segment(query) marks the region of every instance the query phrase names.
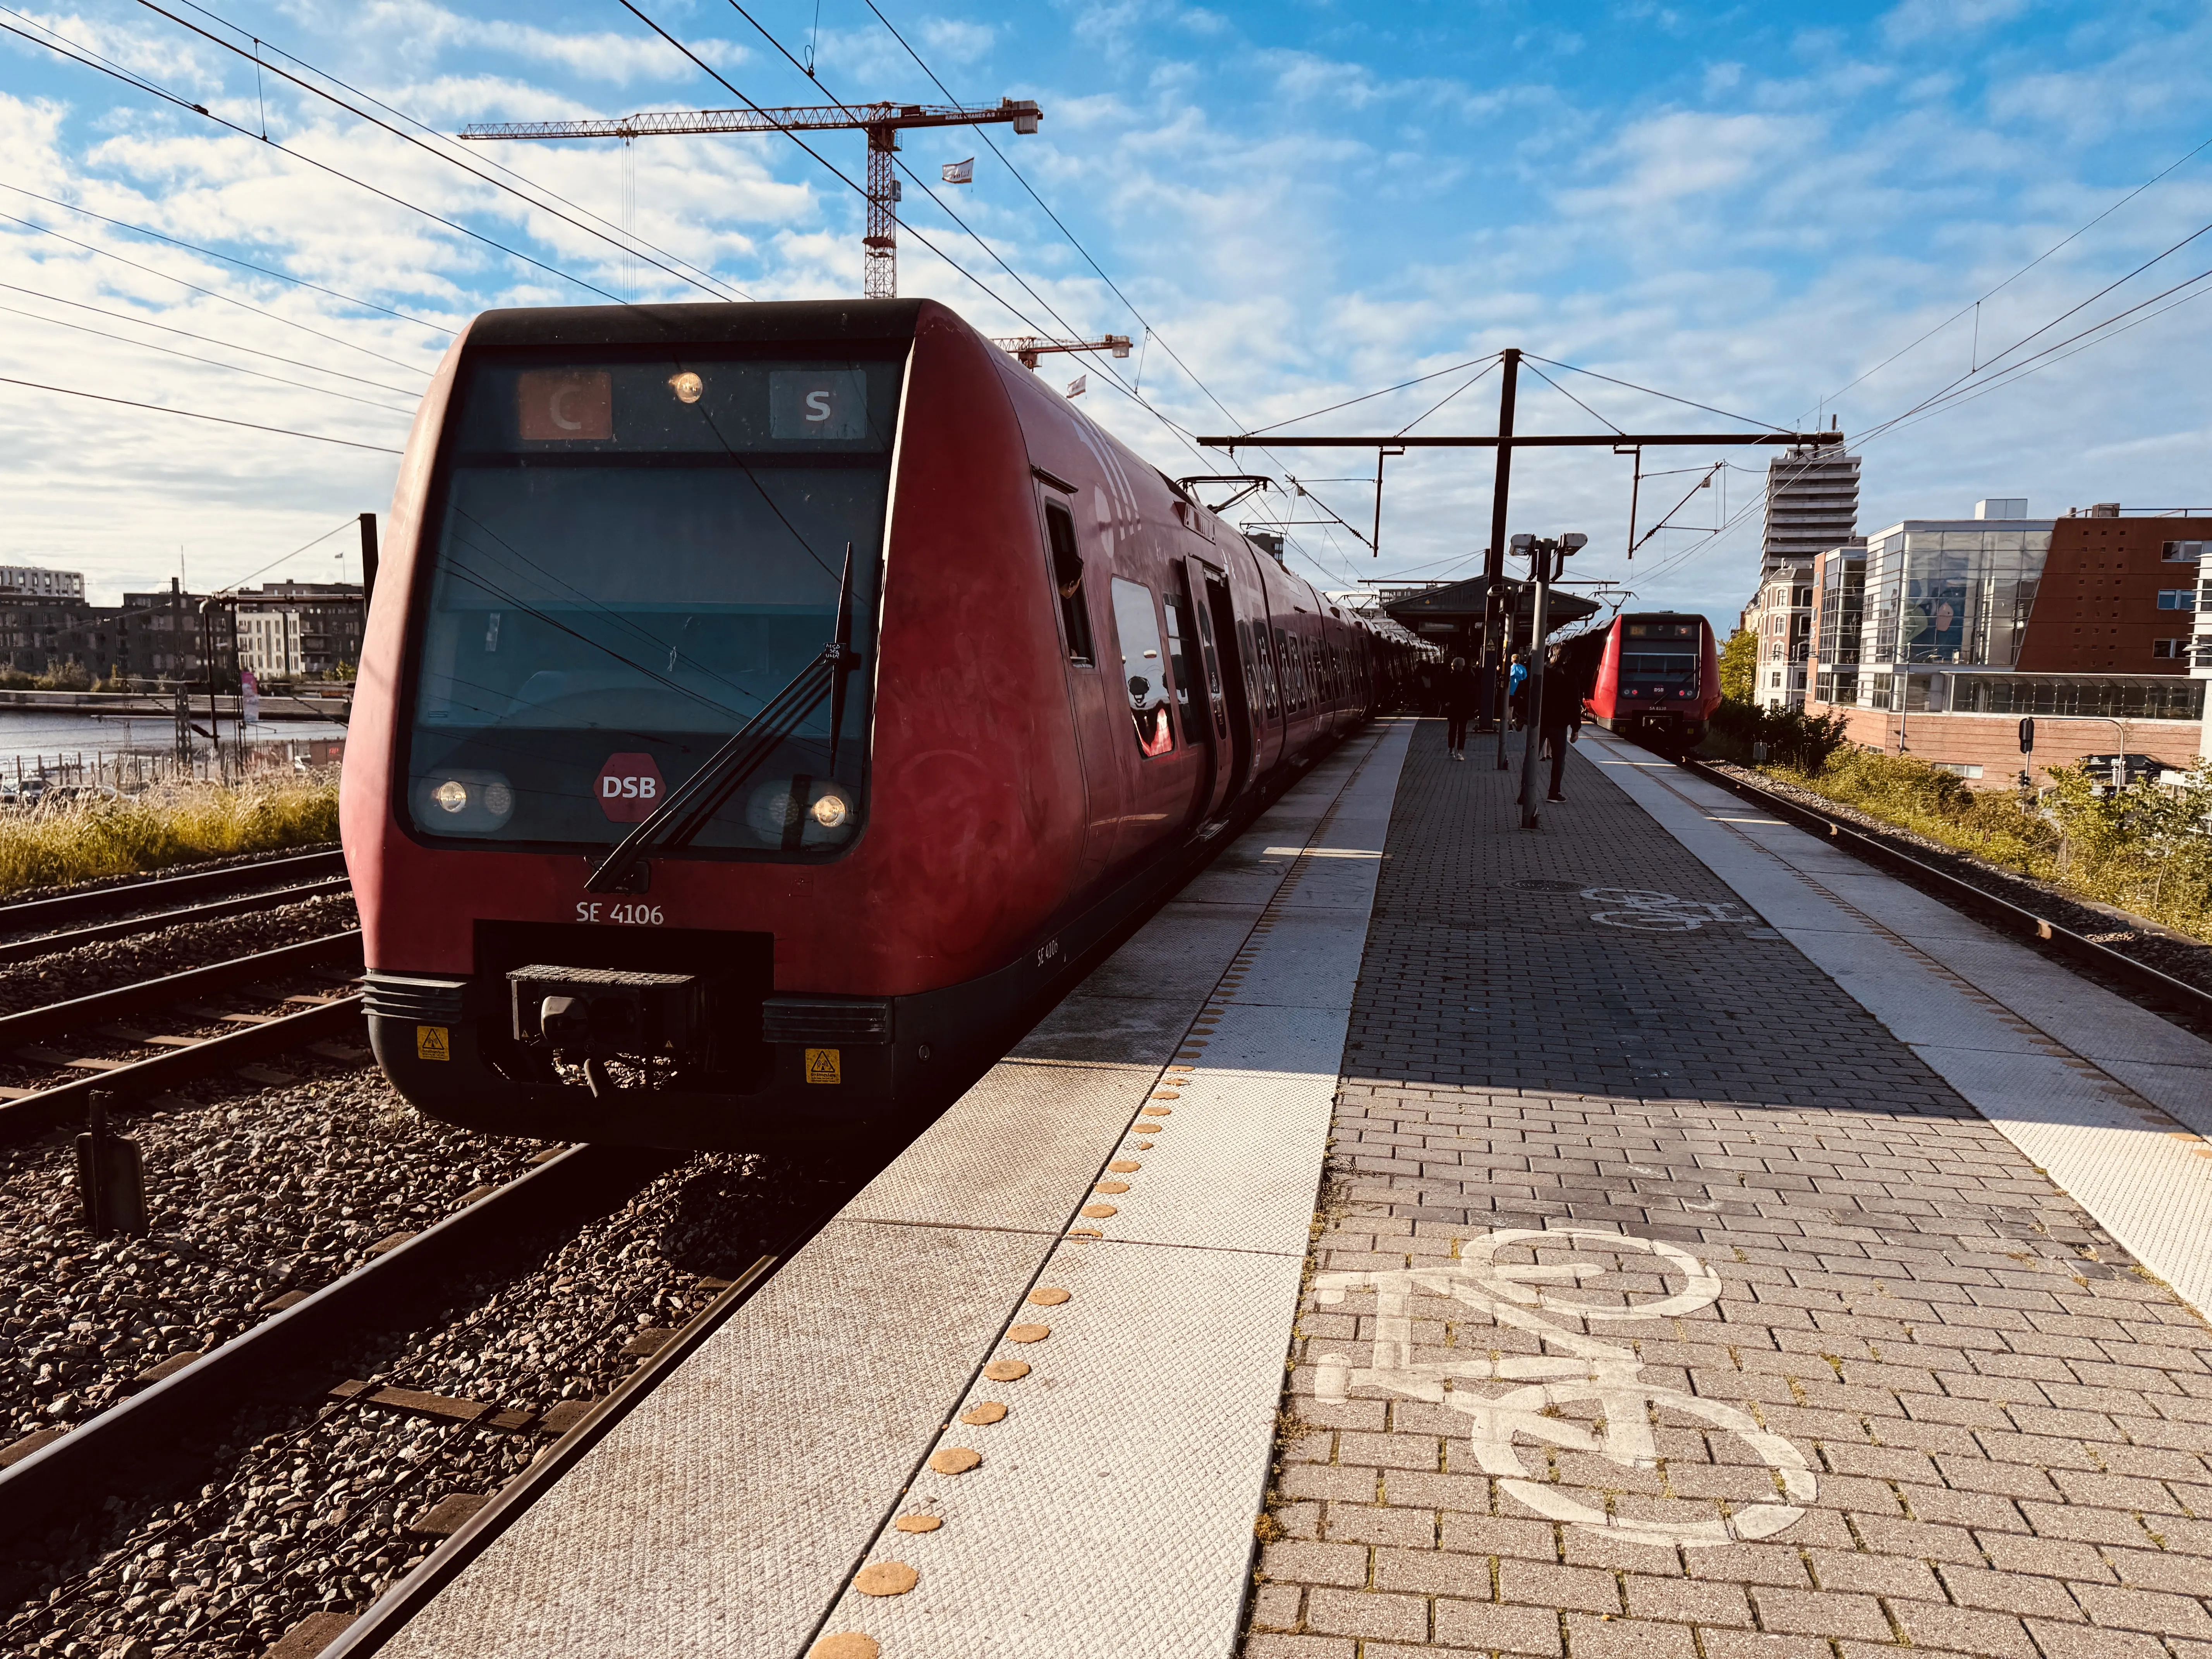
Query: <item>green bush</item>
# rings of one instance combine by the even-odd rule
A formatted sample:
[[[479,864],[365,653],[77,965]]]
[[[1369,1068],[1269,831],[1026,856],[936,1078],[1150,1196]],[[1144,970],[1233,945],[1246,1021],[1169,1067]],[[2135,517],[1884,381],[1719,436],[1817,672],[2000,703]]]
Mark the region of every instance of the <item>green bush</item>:
[[[46,887],[65,887],[100,878],[139,873],[227,855],[327,843],[337,839],[337,785],[335,774],[233,787],[206,783],[164,786],[130,798],[89,796],[43,801],[35,807],[0,813],[0,894]]]
[[[1809,773],[1818,773],[1845,741],[1846,720],[1840,714],[1808,716],[1800,708],[1767,708],[1743,701],[1725,697],[1710,721],[1711,734],[1707,745],[1733,761],[1749,762],[1755,760],[1755,744],[1765,744],[1765,763],[1778,763]]]
[[[1772,764],[1772,775],[1954,848],[2206,940],[2212,940],[2212,763],[2200,762],[2178,789],[2142,781],[2117,793],[2106,789],[2081,767],[2052,769],[2050,785],[2031,803],[2007,792],[1971,790],[1958,775],[1911,757],[1850,749],[1832,755],[1822,767]]]

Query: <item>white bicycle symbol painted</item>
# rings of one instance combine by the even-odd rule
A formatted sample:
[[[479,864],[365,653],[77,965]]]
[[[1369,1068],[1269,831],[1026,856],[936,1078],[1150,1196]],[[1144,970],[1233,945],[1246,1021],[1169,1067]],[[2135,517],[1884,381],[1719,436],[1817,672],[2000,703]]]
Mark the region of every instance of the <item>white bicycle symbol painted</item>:
[[[1732,902],[1693,901],[1655,890],[1595,887],[1583,890],[1579,897],[1622,908],[1591,913],[1590,920],[1607,925],[1638,931],[1687,932],[1700,929],[1709,921],[1753,926],[1758,918],[1737,913],[1741,908]]]
[[[1472,1419],[1472,1447],[1480,1466],[1519,1503],[1551,1519],[1593,1527],[1638,1541],[1697,1547],[1775,1536],[1800,1518],[1817,1492],[1815,1475],[1802,1452],[1739,1408],[1648,1382],[1635,1352],[1544,1316],[1547,1313],[1580,1322],[1663,1319],[1692,1311],[1718,1300],[1722,1283],[1706,1263],[1673,1243],[1584,1228],[1496,1231],[1466,1241],[1459,1260],[1418,1268],[1323,1273],[1314,1284],[1319,1303],[1335,1306],[1352,1292],[1373,1291],[1377,1298],[1373,1364],[1357,1369],[1338,1352],[1317,1357],[1316,1394],[1324,1401],[1342,1402],[1352,1387],[1374,1387],[1463,1412]],[[1531,1479],[1516,1439],[1602,1456],[1624,1468],[1649,1471],[1659,1462],[1652,1409],[1699,1420],[1746,1442],[1779,1484],[1779,1492],[1735,1503],[1732,1511],[1708,1520],[1672,1521],[1620,1516],[1585,1502],[1560,1486]],[[1415,1360],[1413,1303],[1416,1292],[1452,1298],[1572,1357],[1508,1356],[1451,1361]],[[1684,1287],[1650,1302],[1607,1304],[1562,1296],[1547,1286],[1601,1276],[1615,1269],[1592,1261],[1549,1265],[1499,1261],[1500,1251],[1529,1243],[1568,1244],[1615,1254],[1646,1252],[1666,1275],[1681,1277]],[[1595,1431],[1547,1413],[1575,1402],[1596,1402],[1603,1420]],[[1498,1395],[1480,1395],[1467,1385],[1486,1381],[1522,1383]]]

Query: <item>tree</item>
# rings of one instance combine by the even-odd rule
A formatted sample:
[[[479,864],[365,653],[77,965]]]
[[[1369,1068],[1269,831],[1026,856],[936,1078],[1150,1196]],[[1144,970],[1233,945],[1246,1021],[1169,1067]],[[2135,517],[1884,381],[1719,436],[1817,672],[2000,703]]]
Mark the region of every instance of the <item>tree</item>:
[[[1719,654],[1719,678],[1723,697],[1734,702],[1747,703],[1753,700],[1756,682],[1759,636],[1749,630],[1740,628],[1726,641]]]

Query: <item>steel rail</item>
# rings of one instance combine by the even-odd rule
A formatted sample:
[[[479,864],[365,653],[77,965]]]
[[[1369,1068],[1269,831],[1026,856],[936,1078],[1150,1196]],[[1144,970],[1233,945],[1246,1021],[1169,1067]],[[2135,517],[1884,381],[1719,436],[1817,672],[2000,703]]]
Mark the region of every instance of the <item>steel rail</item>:
[[[526,1468],[507,1481],[487,1503],[321,1650],[319,1659],[364,1659],[380,1650],[530,1507],[571,1470],[631,1409],[667,1378],[769,1279],[794,1246],[786,1245],[787,1255],[763,1255],[686,1322],[647,1360]]]
[[[1908,853],[1856,825],[1749,783],[1703,761],[1682,757],[1676,763],[1697,776],[1757,805],[1797,827],[1824,833],[1833,844],[1864,860],[1909,876],[1956,908],[1973,911],[2025,939],[2186,1009],[2194,1016],[2212,1023],[2212,994]]]
[[[0,1051],[18,1047],[70,1030],[106,1023],[127,1015],[270,978],[291,975],[334,958],[358,957],[362,945],[360,929],[353,929],[9,1015],[0,1018]]]
[[[357,994],[183,1048],[170,1049],[149,1059],[80,1078],[0,1104],[0,1146],[20,1143],[83,1115],[94,1090],[111,1091],[125,1108],[181,1083],[228,1070],[314,1041],[362,1035],[362,998]]]
[[[271,905],[289,903],[349,891],[350,879],[342,875],[332,878],[252,893],[245,896],[98,924],[65,932],[42,934],[0,943],[0,964],[27,960],[112,939],[251,913]]]
[[[178,876],[123,883],[86,892],[65,894],[52,898],[0,904],[0,933],[11,933],[57,927],[84,918],[104,915],[147,904],[166,904],[198,896],[231,893],[269,883],[344,873],[343,854],[331,850]]]
[[[267,1404],[315,1400],[343,1377],[345,1359],[367,1335],[404,1330],[434,1315],[457,1286],[492,1261],[526,1256],[532,1242],[586,1223],[680,1161],[681,1154],[579,1146],[458,1211],[29,1455],[0,1474],[0,1544],[94,1519],[112,1509],[141,1512],[205,1467],[217,1453],[228,1425]]]

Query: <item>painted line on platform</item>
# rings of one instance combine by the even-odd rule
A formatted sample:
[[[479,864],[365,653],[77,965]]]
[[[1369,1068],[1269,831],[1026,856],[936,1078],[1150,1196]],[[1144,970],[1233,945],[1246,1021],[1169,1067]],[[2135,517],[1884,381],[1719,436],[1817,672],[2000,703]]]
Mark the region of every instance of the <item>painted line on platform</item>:
[[[2212,1045],[2056,965],[1797,828],[1731,820],[1735,797],[1596,730],[1598,769],[1973,1106],[2141,1261],[2200,1313],[2212,1308]]]

